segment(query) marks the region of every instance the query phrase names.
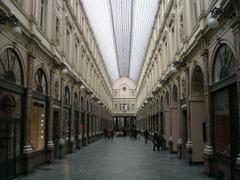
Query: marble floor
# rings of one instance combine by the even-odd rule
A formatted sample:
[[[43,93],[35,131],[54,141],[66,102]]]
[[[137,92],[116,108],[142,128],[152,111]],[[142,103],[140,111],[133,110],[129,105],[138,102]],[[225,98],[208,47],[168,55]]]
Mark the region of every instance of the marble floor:
[[[129,138],[117,137],[112,140],[102,139],[72,154],[67,154],[63,160],[57,160],[51,164],[46,165],[36,168],[33,172],[26,176],[21,176],[15,179],[20,180],[208,180],[213,179],[204,175],[202,165],[188,165],[185,161],[177,159],[176,154],[169,154],[167,151],[165,152],[152,151],[152,143],[145,144],[142,137],[140,140],[130,140]]]

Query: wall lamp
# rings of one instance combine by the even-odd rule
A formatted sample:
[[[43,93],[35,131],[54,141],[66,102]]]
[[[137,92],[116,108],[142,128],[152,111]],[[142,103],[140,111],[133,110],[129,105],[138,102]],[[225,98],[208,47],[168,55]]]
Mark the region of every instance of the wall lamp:
[[[222,17],[231,19],[236,16],[236,13],[233,7],[228,8],[226,9],[222,9],[215,7],[214,9],[209,12],[211,12],[211,16],[208,20],[208,25],[210,28],[214,28],[218,27],[219,23],[217,19],[217,16],[222,16]]]
[[[15,15],[8,16],[6,15],[1,11],[0,12],[0,33],[6,25],[9,24],[13,26],[12,31],[12,32],[16,37],[20,37],[22,34],[22,33],[21,29],[19,25],[19,21],[16,17]]]

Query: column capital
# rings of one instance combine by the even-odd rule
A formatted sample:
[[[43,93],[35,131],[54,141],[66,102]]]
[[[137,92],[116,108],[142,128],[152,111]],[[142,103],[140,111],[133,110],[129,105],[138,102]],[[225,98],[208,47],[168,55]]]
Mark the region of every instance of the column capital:
[[[209,55],[208,49],[203,49],[200,51],[200,55],[202,58],[202,60],[207,60],[208,58],[208,53]]]
[[[28,52],[27,54],[28,60],[31,60],[32,61],[36,59],[36,58],[33,54],[32,52]]]

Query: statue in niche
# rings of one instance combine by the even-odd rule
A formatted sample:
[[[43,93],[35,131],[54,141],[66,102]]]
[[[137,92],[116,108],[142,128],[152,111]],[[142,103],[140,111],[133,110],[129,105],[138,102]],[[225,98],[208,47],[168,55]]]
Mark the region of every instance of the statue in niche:
[[[182,78],[182,98],[185,98],[186,93],[185,80],[186,79]]]
[[[56,81],[54,87],[54,89],[55,93],[54,91],[55,97],[57,100],[59,97],[59,83],[60,82]]]
[[[179,30],[181,42],[185,41],[184,40],[184,27],[183,18],[183,14],[181,14],[180,17],[179,26]]]

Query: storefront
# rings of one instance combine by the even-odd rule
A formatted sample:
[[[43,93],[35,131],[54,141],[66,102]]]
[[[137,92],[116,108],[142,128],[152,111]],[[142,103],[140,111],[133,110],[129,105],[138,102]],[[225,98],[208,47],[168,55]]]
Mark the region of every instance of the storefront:
[[[235,159],[237,156],[237,142],[238,120],[239,116],[238,111],[238,97],[237,93],[236,72],[235,60],[233,52],[228,44],[223,43],[218,46],[215,55],[213,66],[212,80],[211,93],[212,100],[213,120],[214,127],[212,130],[214,146],[214,152],[216,167],[215,173],[222,178],[227,179],[233,179],[233,173],[235,165]]]
[[[18,170],[17,169],[19,168],[17,164],[23,152],[22,151],[23,138],[22,137],[24,125],[23,118],[23,97],[24,93],[23,80],[23,70],[21,61],[18,54],[15,50],[11,48],[7,48],[0,52],[0,106],[1,104],[0,113],[0,179],[2,179],[14,177]]]
[[[75,93],[74,96],[74,116],[75,132],[74,137],[76,141],[76,149],[80,149],[80,135],[79,137],[80,132],[80,128],[79,115],[79,102],[77,93]]]

